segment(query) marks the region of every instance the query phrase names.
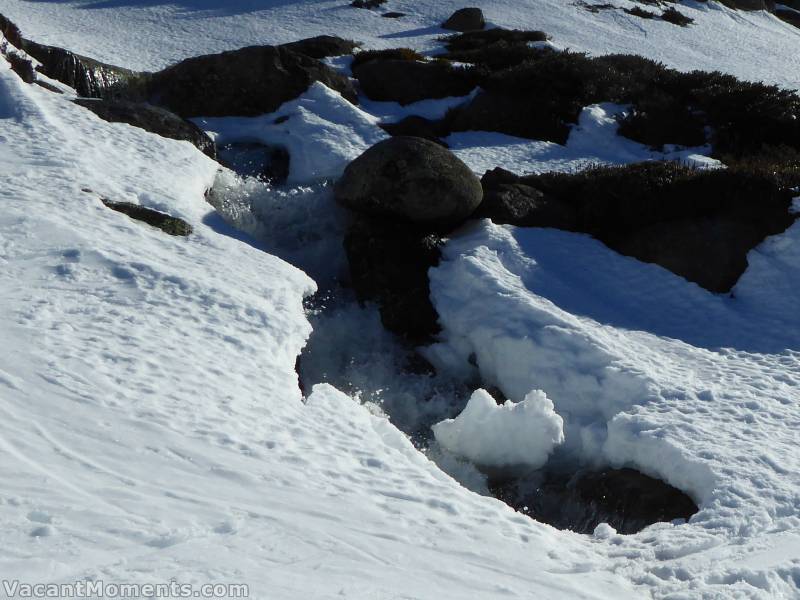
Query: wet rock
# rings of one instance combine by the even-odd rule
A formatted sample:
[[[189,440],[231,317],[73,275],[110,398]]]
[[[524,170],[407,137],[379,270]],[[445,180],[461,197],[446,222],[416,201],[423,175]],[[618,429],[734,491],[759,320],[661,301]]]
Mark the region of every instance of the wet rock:
[[[79,96],[90,98],[107,98],[120,97],[133,98],[140,97],[143,92],[141,88],[145,76],[130,70],[100,62],[90,58],[76,54],[61,48],[39,44],[28,40],[22,40],[23,50],[42,64],[37,70],[46,76],[75,89]]]
[[[175,236],[187,236],[191,234],[193,230],[192,226],[182,219],[128,202],[116,202],[106,199],[101,199],[102,203],[110,209],[124,214],[135,220],[141,221],[147,224],[157,228],[170,235]]]
[[[329,35],[321,35],[314,37],[304,39],[289,43],[282,44],[281,47],[316,59],[320,59],[328,57],[352,54],[355,49],[361,45],[357,42]]]
[[[335,199],[345,207],[366,215],[419,224],[429,227],[454,227],[472,214],[481,202],[483,193],[480,182],[466,165],[452,153],[435,143],[421,138],[407,137],[394,137],[373,146],[349,164],[335,187]]]
[[[599,523],[609,523],[619,534],[634,534],[652,524],[682,519],[687,520],[699,510],[696,504],[683,492],[660,480],[652,478],[632,469],[625,468],[591,472],[580,472],[574,475],[546,474],[541,478],[537,477],[492,485],[493,494],[517,510],[554,527],[581,533],[592,533]]]
[[[290,166],[290,154],[285,148],[277,146],[269,146],[258,143],[231,143],[221,146],[218,150],[220,162],[242,176],[253,177],[266,181],[274,185],[284,184],[288,178]]]
[[[439,330],[437,314],[430,300],[428,269],[439,264],[442,241],[440,236],[422,229],[378,219],[361,216],[355,219],[343,241],[350,268],[351,283],[360,302],[372,301],[378,305],[383,325],[388,330],[406,339],[419,344],[429,342]]]
[[[90,110],[103,119],[110,122],[122,122],[168,138],[188,141],[209,157],[216,158],[216,151],[214,142],[197,126],[165,109],[147,104],[120,100],[86,99],[79,99],[74,102]]]
[[[267,46],[253,46],[234,51],[190,58],[152,75],[149,87],[151,100],[185,118],[201,116],[255,116],[276,111],[281,104],[302,95],[314,81],[318,81],[337,91],[352,102],[356,102],[356,93],[350,80],[318,60],[283,47]]]
[[[456,11],[442,24],[442,28],[461,32],[475,30],[480,30],[484,29],[486,23],[482,12],[480,8],[469,7],[471,8],[463,8]]]
[[[444,61],[433,61],[391,60],[373,60],[360,64],[353,64],[353,74],[358,80],[363,92],[371,99],[379,101],[394,101],[404,105],[426,99],[464,96],[469,93],[476,87],[478,80],[472,70],[453,66]]]

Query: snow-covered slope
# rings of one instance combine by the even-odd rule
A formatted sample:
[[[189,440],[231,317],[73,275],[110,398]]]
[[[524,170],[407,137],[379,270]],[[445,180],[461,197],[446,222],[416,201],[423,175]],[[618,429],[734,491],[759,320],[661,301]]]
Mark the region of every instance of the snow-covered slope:
[[[257,44],[276,44],[321,34],[333,34],[361,41],[369,47],[411,47],[431,50],[440,46],[436,39],[446,32],[437,25],[465,3],[458,0],[419,2],[415,0],[391,0],[383,9],[407,13],[402,19],[381,18],[381,12],[352,8],[346,0],[322,0],[314,2],[299,0],[199,0],[100,2],[93,0],[64,0],[57,2],[33,2],[29,0],[4,0],[3,13],[18,22],[27,36],[44,43],[57,44],[114,64],[137,69],[154,70],[185,57]],[[599,54],[632,53],[646,56],[683,70],[700,69],[725,71],[746,79],[800,88],[800,76],[794,67],[800,42],[800,30],[764,12],[745,13],[731,10],[714,1],[684,3],[680,9],[697,22],[686,29],[665,22],[645,20],[617,11],[589,12],[578,3],[561,0],[477,0],[468,4],[482,8],[491,24],[512,28],[536,29],[547,32],[559,47]],[[622,8],[638,5],[627,0],[613,3]]]
[[[532,398],[527,432],[549,432],[548,444],[531,446],[538,458],[637,467],[690,493],[702,510],[688,523],[660,523],[629,537],[601,526],[593,537],[558,531],[516,513],[495,499],[472,493],[443,473],[386,420],[331,386],[319,385],[302,398],[294,363],[311,331],[301,301],[341,266],[341,217],[322,178],[336,178],[348,160],[385,135],[376,124],[408,114],[441,115],[458,98],[406,106],[369,102],[354,107],[320,84],[264,118],[197,120],[222,140],[263,139],[291,147],[293,188],[283,192],[225,174],[216,181],[236,187],[225,200],[252,212],[229,219],[260,239],[233,230],[202,198],[219,167],[190,145],[102,121],[62,96],[23,83],[0,57],[0,327],[0,534],[0,570],[5,578],[58,584],[88,578],[114,583],[245,583],[252,598],[605,598],[796,598],[800,592],[800,467],[797,451],[800,392],[800,229],[796,226],[750,252],[750,268],[729,298],[713,295],[657,267],[619,256],[586,236],[546,230],[521,230],[485,222],[468,225],[446,245],[444,263],[431,273],[434,298],[446,331],[428,354],[443,370],[468,377],[476,368],[514,401]],[[345,0],[3,1],[2,12],[19,24],[26,36],[136,69],[156,69],[188,55],[325,34],[353,37],[372,47],[410,46],[432,52],[441,47],[438,24],[462,2],[390,0],[385,8],[409,13],[399,21],[349,7]],[[477,0],[493,24],[545,30],[557,46],[596,53],[632,51],[683,69],[716,69],[797,89],[800,32],[768,14],[734,12],[714,2],[680,5],[696,22],[686,29],[609,10],[596,13],[564,0]],[[483,132],[456,133],[447,142],[478,173],[497,165],[519,172],[577,169],[587,164],[629,162],[664,156],[615,137],[617,105],[587,106],[566,147]],[[375,389],[384,387],[367,344],[387,339],[373,312],[345,306],[320,343],[359,347]],[[189,239],[174,238],[104,207],[100,197],[140,204],[184,218],[195,227]],[[472,414],[493,419],[500,433],[508,411],[483,402]],[[489,439],[469,439],[475,461],[496,449]],[[707,164],[702,147],[667,156]],[[397,398],[412,403],[419,388],[407,388]],[[499,465],[519,447],[494,455]],[[276,116],[298,115],[276,125]]]
[[[0,217],[0,286],[2,294],[0,369],[1,428],[0,569],[6,578],[24,583],[70,583],[88,578],[109,583],[243,583],[254,598],[451,598],[537,595],[574,598],[637,597],[629,581],[608,571],[607,552],[589,540],[556,531],[518,515],[499,501],[474,495],[438,470],[396,429],[332,387],[317,387],[304,405],[293,368],[309,330],[300,300],[315,287],[305,274],[258,249],[224,225],[202,198],[218,167],[188,143],[166,140],[125,125],[109,125],[62,97],[23,83],[0,59],[0,125],[3,211]],[[147,205],[187,219],[196,230],[188,239],[177,239],[103,207],[98,196]]]

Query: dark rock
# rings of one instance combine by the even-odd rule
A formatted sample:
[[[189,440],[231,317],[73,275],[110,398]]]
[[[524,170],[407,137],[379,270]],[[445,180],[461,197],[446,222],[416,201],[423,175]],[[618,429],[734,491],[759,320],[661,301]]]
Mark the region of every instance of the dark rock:
[[[38,69],[42,74],[75,89],[79,96],[90,98],[107,98],[124,96],[128,98],[140,96],[139,85],[144,76],[133,71],[100,62],[57,47],[43,45],[29,40],[23,40],[23,49],[42,64]]]
[[[394,137],[377,144],[350,163],[335,187],[335,196],[339,203],[353,210],[367,215],[421,224],[430,227],[454,227],[471,215],[480,203],[483,194],[480,182],[465,164],[452,153],[438,145],[422,138],[406,137]]]
[[[673,7],[669,7],[661,14],[661,19],[667,22],[684,27],[694,22],[694,20],[680,12]]]
[[[420,62],[405,60],[374,60],[353,66],[353,74],[357,78],[364,93],[371,99],[381,101],[394,101],[404,105],[430,98],[440,98],[462,96],[467,94],[477,86],[477,80],[472,70],[453,66],[443,61]]]
[[[795,10],[776,9],[774,13],[776,16],[785,22],[790,24],[796,27],[800,28],[800,13]]]
[[[549,226],[592,235],[616,251],[643,261],[655,263],[713,292],[728,292],[747,268],[747,253],[768,236],[784,232],[795,220],[789,211],[794,193],[790,189],[798,183],[797,176],[781,181],[770,166],[762,169],[735,167],[717,170],[697,170],[674,163],[649,162],[621,167],[602,167],[573,174],[550,174],[519,177],[500,169],[487,173],[482,180],[485,200],[477,214],[495,219],[500,222],[526,226]]]
[[[79,99],[74,102],[88,109],[106,121],[126,123],[167,138],[189,141],[210,158],[216,158],[216,151],[214,142],[208,137],[204,131],[194,124],[162,108],[143,103],[138,103],[121,100]]]
[[[483,13],[480,8],[463,8],[456,11],[442,24],[442,28],[452,30],[464,32],[474,30],[483,30],[486,24]]]
[[[513,507],[537,520],[561,529],[582,533],[592,533],[599,523],[609,523],[619,534],[634,534],[652,524],[680,519],[687,520],[698,511],[697,505],[683,492],[660,480],[649,477],[632,469],[625,468],[591,472],[580,472],[572,476],[546,473],[543,480],[517,481],[492,485],[493,494]]]
[[[384,123],[379,126],[392,136],[407,136],[423,138],[439,144],[445,147],[449,147],[440,138],[448,135],[447,129],[443,122],[429,120],[419,116],[412,115],[396,123]]]
[[[577,214],[572,206],[547,196],[539,190],[526,184],[514,182],[491,181],[493,172],[488,172],[481,181],[484,186],[484,200],[473,215],[478,218],[490,218],[494,223],[533,227],[549,227],[570,230],[575,229]]]
[[[3,54],[9,63],[13,72],[14,71],[25,83],[31,84],[35,82],[36,80],[35,70],[31,61],[18,54],[15,52],[5,52]]]
[[[366,9],[372,9],[377,8],[386,2],[388,0],[354,0],[350,3],[352,7]]]
[[[22,49],[22,38],[20,29],[17,25],[0,13],[0,33],[10,44],[18,49]]]
[[[315,37],[304,39],[289,43],[282,44],[281,47],[316,59],[351,54],[360,45],[359,43],[334,36],[324,35],[320,35]]]
[[[133,219],[140,221],[157,228],[170,235],[177,236],[187,236],[191,234],[193,230],[192,226],[182,219],[128,202],[116,202],[105,199],[101,199],[102,203],[107,207],[111,209],[124,214]]]
[[[372,301],[378,305],[383,325],[390,331],[415,343],[428,343],[439,330],[437,314],[431,302],[428,275],[428,270],[440,261],[440,246],[444,243],[440,236],[400,223],[392,223],[382,220],[358,217],[343,240],[350,268],[351,283],[359,300],[363,302]]]
[[[381,17],[386,18],[390,18],[394,19],[399,18],[406,16],[406,14],[401,12],[388,12],[381,14]]]
[[[222,164],[241,175],[248,177],[254,177],[273,184],[278,185],[285,183],[288,178],[290,166],[290,154],[285,148],[278,146],[270,146],[255,142],[239,142],[226,144],[218,148],[219,160]]]
[[[149,88],[153,102],[166,107],[182,117],[213,116],[254,116],[273,112],[282,104],[303,94],[313,82],[318,81],[339,92],[350,101],[356,102],[356,93],[349,79],[316,59],[284,48],[272,46],[253,46],[229,52],[190,58],[152,75]]]

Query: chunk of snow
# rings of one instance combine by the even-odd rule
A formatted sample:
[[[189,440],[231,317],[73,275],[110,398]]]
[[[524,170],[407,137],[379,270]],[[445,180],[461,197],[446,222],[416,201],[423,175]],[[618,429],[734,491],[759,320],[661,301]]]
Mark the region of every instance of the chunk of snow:
[[[347,164],[371,146],[389,136],[378,125],[378,119],[350,103],[339,94],[319,82],[314,82],[305,93],[296,99],[285,103],[276,112],[256,117],[222,117],[193,119],[196,123],[213,137],[218,145],[231,143],[258,142],[270,146],[281,146],[287,149],[290,155],[290,167],[288,183],[311,183],[340,176]]]
[[[432,427],[437,441],[450,452],[468,459],[478,465],[489,467],[502,467],[525,466],[536,469],[544,465],[554,448],[564,442],[563,419],[555,413],[553,403],[541,389],[529,392],[522,402],[515,403],[510,400],[499,406],[492,396],[482,388],[473,393],[465,409],[456,418],[442,421]]]

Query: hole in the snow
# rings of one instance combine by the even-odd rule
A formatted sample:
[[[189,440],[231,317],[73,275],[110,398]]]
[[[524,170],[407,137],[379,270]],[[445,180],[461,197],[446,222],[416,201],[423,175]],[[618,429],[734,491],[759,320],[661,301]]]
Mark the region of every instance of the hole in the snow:
[[[237,142],[222,145],[217,149],[219,161],[240,175],[247,177],[252,177],[275,184],[284,184],[289,176],[290,156],[285,148],[278,146],[269,146],[255,142]]]
[[[537,520],[561,529],[582,533],[592,533],[599,524],[607,523],[622,535],[636,533],[654,523],[687,520],[699,510],[696,504],[683,492],[658,479],[650,477],[630,468],[594,471],[582,470],[572,474],[542,471],[519,479],[490,482],[490,492],[513,508]]]

